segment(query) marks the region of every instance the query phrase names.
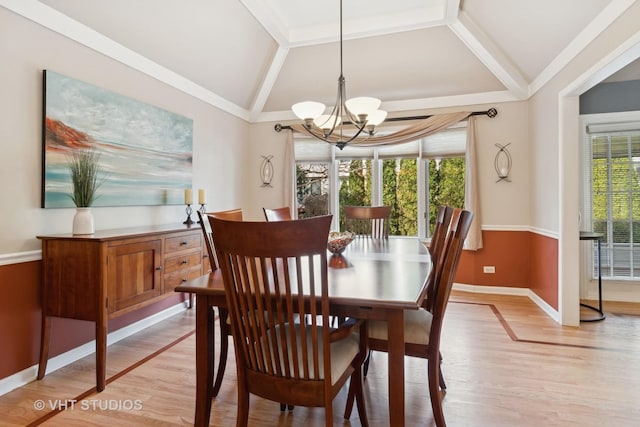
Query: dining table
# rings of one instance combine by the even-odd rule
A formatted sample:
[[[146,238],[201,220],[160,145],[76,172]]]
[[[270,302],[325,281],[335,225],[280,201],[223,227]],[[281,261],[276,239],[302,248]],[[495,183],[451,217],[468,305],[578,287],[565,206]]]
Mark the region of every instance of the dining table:
[[[391,237],[384,239],[357,237],[345,250],[341,256],[340,268],[328,268],[329,297],[331,314],[337,316],[387,321],[389,333],[388,370],[389,422],[392,427],[403,426],[405,422],[404,365],[404,310],[418,310],[426,296],[428,280],[432,270],[431,256],[424,241],[414,237]],[[175,291],[195,294],[196,328],[196,400],[194,426],[209,426],[214,375],[215,308],[227,308],[223,280],[219,268],[208,274],[179,285]],[[337,256],[328,253],[329,258]]]

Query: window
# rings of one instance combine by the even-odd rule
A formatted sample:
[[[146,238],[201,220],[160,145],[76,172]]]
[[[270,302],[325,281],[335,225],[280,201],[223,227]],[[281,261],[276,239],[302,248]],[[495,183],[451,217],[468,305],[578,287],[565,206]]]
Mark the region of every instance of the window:
[[[309,202],[304,198],[320,196],[324,197],[326,212],[337,212],[333,227],[343,229],[343,207],[349,205],[391,205],[390,235],[430,237],[433,227],[438,206],[444,204],[464,208],[466,127],[466,122],[462,122],[457,126],[420,140],[402,144],[379,147],[358,147],[347,145],[342,151],[322,141],[301,137],[295,141],[299,216],[309,216]]]
[[[603,234],[602,247],[602,277],[617,280],[638,280],[640,276],[640,122],[625,121],[604,123],[593,118],[585,120],[589,123],[585,126],[583,166],[583,205],[584,217],[580,229],[592,230]],[[597,276],[596,245],[590,253],[592,278]],[[601,119],[611,120],[610,115],[600,115]]]
[[[296,190],[298,213],[298,218],[312,217],[316,216],[325,215],[329,212],[328,185],[329,185],[329,165],[326,163],[318,163],[300,162],[296,164]]]
[[[460,157],[452,157],[441,159],[440,158],[425,160],[428,180],[427,185],[427,204],[429,215],[429,226],[428,235],[431,236],[434,228],[438,207],[443,205],[464,208],[465,181],[465,156]]]

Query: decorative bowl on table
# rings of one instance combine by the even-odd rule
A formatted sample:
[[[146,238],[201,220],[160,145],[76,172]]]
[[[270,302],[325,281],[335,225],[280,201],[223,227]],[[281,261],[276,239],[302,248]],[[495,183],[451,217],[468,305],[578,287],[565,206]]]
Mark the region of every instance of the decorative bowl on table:
[[[349,231],[342,232],[336,231],[329,232],[327,247],[329,251],[333,254],[330,258],[328,264],[332,268],[349,268],[351,265],[342,254],[345,249],[354,239],[356,235]]]
[[[334,254],[341,254],[345,249],[353,240],[355,237],[355,233],[348,231],[341,232],[337,231],[332,231],[329,233],[327,247],[330,252]]]

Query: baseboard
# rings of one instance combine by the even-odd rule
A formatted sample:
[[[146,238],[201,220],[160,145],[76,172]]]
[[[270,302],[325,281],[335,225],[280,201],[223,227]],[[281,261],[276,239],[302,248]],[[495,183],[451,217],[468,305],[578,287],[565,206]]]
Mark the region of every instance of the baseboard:
[[[186,310],[187,306],[187,302],[181,302],[157,313],[107,334],[107,346],[111,345],[140,331]],[[54,357],[50,358],[47,363],[47,369],[46,374],[53,372],[95,352],[96,341],[93,340],[87,343]],[[0,380],[0,396],[29,383],[37,379],[38,364],[36,364],[17,373]]]
[[[491,286],[473,285],[454,283],[452,288],[455,290],[474,293],[495,294],[505,295],[526,296],[532,300],[535,304],[554,320],[561,324],[560,313],[556,310],[529,288],[504,287],[496,286]]]

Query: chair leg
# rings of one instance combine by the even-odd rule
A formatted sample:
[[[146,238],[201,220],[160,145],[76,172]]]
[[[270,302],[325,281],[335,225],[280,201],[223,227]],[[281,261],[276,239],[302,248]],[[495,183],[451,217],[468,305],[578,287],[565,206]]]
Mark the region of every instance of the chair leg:
[[[353,407],[356,391],[354,388],[353,380],[352,379],[349,386],[347,399],[345,409],[344,415],[344,419],[349,419],[351,415]]]
[[[368,427],[368,420],[364,398],[363,387],[363,379],[362,374],[360,370],[356,370],[352,376],[350,387],[350,391],[354,381],[356,382],[355,387],[355,398],[360,419],[362,427]]]
[[[328,427],[332,427],[334,426],[333,417],[333,408],[332,404],[334,402],[330,401],[325,403],[325,426]]]
[[[217,374],[215,380],[212,392],[213,397],[216,397],[220,390],[226,367],[228,353],[229,339],[230,332],[228,323],[227,325],[228,311],[225,309],[219,309],[220,339],[220,354]]]
[[[249,393],[244,385],[238,384],[238,397],[237,416],[236,427],[248,427],[249,403]]]
[[[428,378],[430,399],[435,422],[437,427],[446,427],[446,424],[442,407],[442,398],[439,386],[440,386],[440,364],[432,360],[428,360]]]
[[[363,364],[363,375],[365,379],[366,377],[368,372],[370,360],[372,355],[372,350],[369,350],[366,358]]]
[[[439,376],[439,381],[441,390],[446,390],[446,384],[443,375],[441,366],[442,362],[442,356],[440,352],[439,359],[439,371],[440,369]]]

